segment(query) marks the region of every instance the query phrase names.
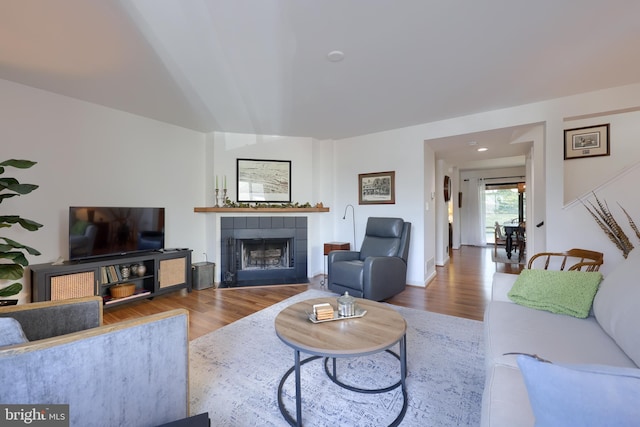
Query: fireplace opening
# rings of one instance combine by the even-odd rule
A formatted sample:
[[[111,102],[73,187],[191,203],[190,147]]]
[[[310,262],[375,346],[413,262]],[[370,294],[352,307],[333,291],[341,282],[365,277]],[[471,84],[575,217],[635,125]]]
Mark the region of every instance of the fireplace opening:
[[[293,267],[293,258],[291,255],[292,239],[272,238],[267,238],[263,239],[238,239],[237,244],[239,245],[238,252],[241,255],[238,260],[238,270],[288,269]]]
[[[308,283],[307,272],[307,217],[273,216],[260,216],[258,217],[223,217],[220,221],[221,236],[220,241],[221,287],[257,286],[285,284]]]

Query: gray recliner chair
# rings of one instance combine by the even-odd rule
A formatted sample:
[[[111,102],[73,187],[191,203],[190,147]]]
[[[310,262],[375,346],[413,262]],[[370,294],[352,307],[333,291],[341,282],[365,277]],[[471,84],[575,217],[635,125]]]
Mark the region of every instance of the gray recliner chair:
[[[406,284],[407,262],[410,239],[411,223],[407,222],[400,218],[386,218],[372,217],[368,220],[364,239],[360,251],[331,251],[328,256],[328,289],[340,294],[347,292],[352,296],[378,301],[388,299],[405,289]]]

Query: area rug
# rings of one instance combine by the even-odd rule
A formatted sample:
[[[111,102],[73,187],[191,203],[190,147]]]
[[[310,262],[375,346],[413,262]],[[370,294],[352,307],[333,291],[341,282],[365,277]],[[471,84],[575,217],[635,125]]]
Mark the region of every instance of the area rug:
[[[518,258],[518,253],[512,253],[511,259],[507,258],[506,252],[502,249],[503,250],[498,250],[497,256],[492,249],[492,253],[491,251],[492,257],[492,261],[495,263],[518,264],[525,264],[525,256],[520,262]]]
[[[213,426],[288,426],[278,408],[277,391],[281,378],[294,362],[294,351],[279,340],[274,331],[274,319],[282,309],[296,302],[308,299],[336,295],[318,290],[309,290],[192,341],[190,345],[190,410],[192,414],[208,412]],[[401,426],[477,426],[480,422],[481,398],[484,382],[482,322],[389,305],[404,316],[407,322],[407,374],[408,408]],[[399,388],[380,394],[364,394],[348,391],[334,384],[325,375],[322,358],[302,365],[302,400],[303,422],[305,426],[384,426],[392,422],[401,409],[403,398]],[[338,375],[346,383],[364,388],[382,388],[398,382],[400,373],[399,362],[388,352],[358,358],[338,359]],[[295,416],[295,394],[293,374],[284,385],[283,401],[288,411]]]

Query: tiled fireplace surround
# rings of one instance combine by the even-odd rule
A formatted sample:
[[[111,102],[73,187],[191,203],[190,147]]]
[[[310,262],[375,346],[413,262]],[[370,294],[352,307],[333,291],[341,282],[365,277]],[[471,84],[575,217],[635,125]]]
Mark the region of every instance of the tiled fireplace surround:
[[[220,287],[226,287],[294,283],[303,283],[308,281],[307,276],[307,217],[301,216],[240,216],[236,217],[220,217]],[[277,241],[289,240],[288,255],[290,264],[280,268],[249,269],[242,270],[240,241],[250,239],[277,239]]]

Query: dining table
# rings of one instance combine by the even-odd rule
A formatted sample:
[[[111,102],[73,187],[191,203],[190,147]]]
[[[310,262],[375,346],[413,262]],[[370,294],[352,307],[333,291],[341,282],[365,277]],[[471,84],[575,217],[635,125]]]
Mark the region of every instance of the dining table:
[[[505,248],[508,259],[511,259],[513,248],[513,236],[518,232],[524,232],[523,228],[520,224],[514,223],[508,223],[502,225],[505,231],[505,235],[506,241]]]

